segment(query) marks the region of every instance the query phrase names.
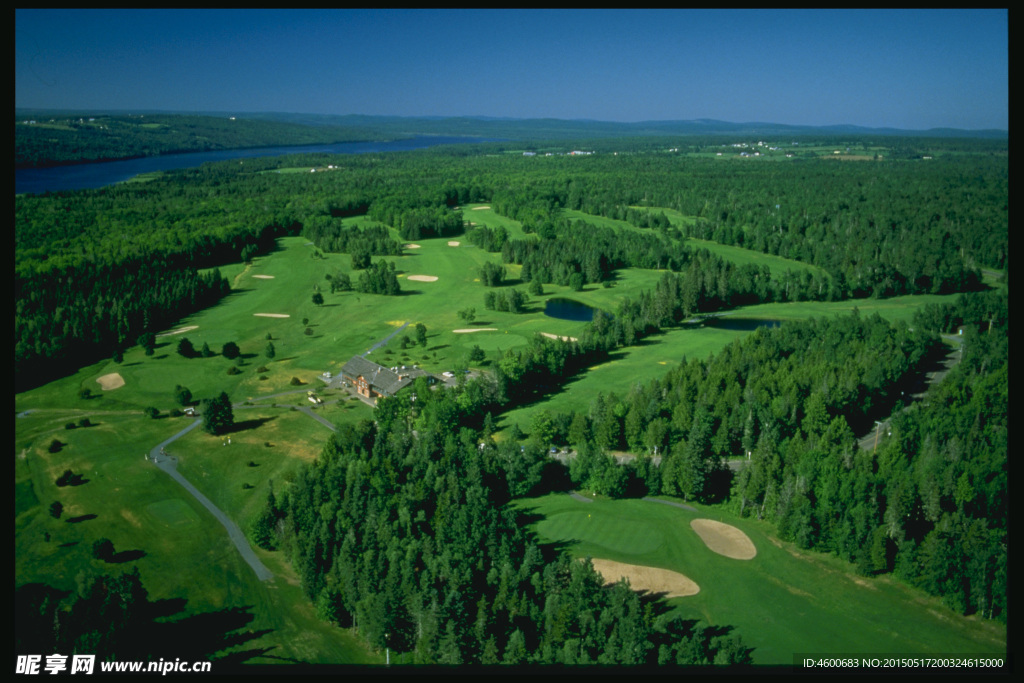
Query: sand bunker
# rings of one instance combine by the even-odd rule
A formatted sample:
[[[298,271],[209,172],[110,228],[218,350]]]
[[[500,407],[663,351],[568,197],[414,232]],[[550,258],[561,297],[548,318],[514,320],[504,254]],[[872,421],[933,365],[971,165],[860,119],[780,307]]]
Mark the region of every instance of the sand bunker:
[[[199,328],[197,325],[193,325],[180,328],[169,332],[156,335],[157,338],[164,337],[179,334]]]
[[[566,336],[561,336],[549,333],[543,333],[542,331],[541,335],[548,338],[564,341],[574,342],[578,341],[577,338],[570,337]]]
[[[733,559],[749,560],[756,556],[756,548],[747,535],[736,527],[709,519],[697,519],[690,522],[691,527],[700,537],[711,551]]]
[[[668,570],[657,568],[622,563],[601,559],[592,559],[592,563],[596,571],[602,575],[606,583],[611,584],[615,583],[624,577],[628,579],[631,587],[636,590],[649,591],[657,593],[664,593],[669,597],[683,597],[697,594],[700,589],[696,583],[684,575]]]
[[[448,241],[448,246],[456,247],[460,245],[460,241]]]
[[[415,244],[408,244],[403,246],[405,247],[403,248],[412,249],[417,249],[421,248],[421,245]]]
[[[254,275],[251,277],[261,279],[274,279],[275,277],[276,276],[268,275]]]
[[[471,210],[484,210],[489,209],[492,207],[486,206],[478,206],[480,207],[475,207]]]
[[[497,328],[470,328],[468,329],[459,329],[453,330],[453,333],[459,333],[457,334],[466,333],[472,333],[486,331],[497,331]]]
[[[102,376],[96,380],[104,391],[111,390],[124,386],[125,382],[122,376],[118,373],[113,373]]]
[[[437,276],[420,275],[410,275],[407,279],[414,281],[431,282],[439,280]]]
[[[254,316],[264,317],[279,318],[288,318],[291,316],[288,314],[260,313],[255,313]]]

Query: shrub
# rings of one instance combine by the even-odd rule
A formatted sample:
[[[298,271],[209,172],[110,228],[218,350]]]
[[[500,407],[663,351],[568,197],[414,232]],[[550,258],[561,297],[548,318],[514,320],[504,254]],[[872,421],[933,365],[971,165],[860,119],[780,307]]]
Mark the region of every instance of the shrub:
[[[301,380],[300,379],[296,377],[292,377],[290,381],[290,384],[294,386],[299,386],[303,384]]]
[[[242,372],[240,368],[236,366],[231,366],[227,371],[228,376],[229,375],[236,375],[241,373]]]
[[[76,426],[74,422],[69,422],[65,424],[65,428],[66,430],[70,430],[75,429]]]
[[[106,538],[103,538],[96,541],[93,545],[92,552],[95,559],[106,561],[110,561],[113,557],[115,550],[112,541]]]
[[[84,417],[79,420],[78,425],[79,427],[83,427],[83,428],[87,427],[92,426],[92,424],[89,419],[90,418]]]
[[[50,515],[58,520],[61,516],[63,509],[63,505],[58,501],[56,501],[51,504],[50,509]]]
[[[55,453],[59,452],[62,448],[64,444],[62,444],[59,440],[53,439],[49,445],[48,450],[51,453]]]
[[[151,406],[144,409],[144,413],[151,419],[156,419],[159,415],[159,409]]]

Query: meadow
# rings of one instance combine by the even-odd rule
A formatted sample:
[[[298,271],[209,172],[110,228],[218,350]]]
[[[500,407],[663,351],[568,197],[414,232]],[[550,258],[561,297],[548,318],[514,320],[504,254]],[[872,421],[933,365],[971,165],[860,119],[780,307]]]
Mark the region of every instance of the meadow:
[[[95,540],[110,537],[126,566],[138,566],[152,599],[184,599],[183,615],[239,608],[252,617],[244,626],[256,634],[241,647],[260,653],[252,662],[286,661],[359,663],[380,661],[380,654],[366,652],[354,635],[318,620],[285,556],[256,550],[277,578],[261,584],[227,541],[225,531],[198,502],[139,455],[185,427],[191,418],[170,416],[176,384],[188,387],[197,401],[226,391],[236,406],[232,445],[196,429],[168,449],[180,459],[179,471],[245,529],[262,504],[272,481],[282,486],[318,454],[331,431],[303,413],[269,405],[308,406],[304,392],[323,387],[317,376],[340,368],[404,324],[427,326],[427,345],[401,349],[402,333],[368,357],[384,365],[415,364],[436,374],[463,364],[474,345],[487,351],[484,370],[506,349],[527,344],[536,333],[577,336],[584,324],[543,316],[544,299],[569,294],[568,288],[547,285],[521,315],[484,310],[479,267],[500,258],[456,238],[423,240],[394,259],[403,294],[389,297],[348,292],[330,294],[328,275],[346,274],[357,280],[348,254],[321,254],[302,237],[287,237],[271,253],[220,269],[232,282],[232,293],[216,306],[186,318],[159,335],[153,356],[133,346],[119,363],[107,360],[15,397],[16,583],[40,581],[71,591],[79,573],[109,570],[89,552]],[[701,584],[701,593],[672,603],[693,616],[736,626],[755,651],[755,661],[780,663],[794,651],[831,651],[847,647],[877,652],[993,651],[989,640],[971,640],[973,624],[894,584],[853,578],[838,559],[800,553],[774,540],[768,527],[737,520],[758,546],[758,557],[741,568],[723,558],[710,557],[687,534],[687,512],[639,501],[597,501],[585,510],[606,522],[602,532],[586,526],[566,496],[524,502],[548,518],[537,527],[540,535],[571,543],[577,553],[677,569]],[[528,427],[534,410],[585,410],[596,391],[624,393],[634,384],[659,376],[684,357],[705,357],[747,332],[695,325],[651,337],[571,381],[564,392],[505,414],[499,425]],[[854,309],[906,322],[916,307],[940,296],[852,302],[769,304],[731,313],[738,317],[780,320],[844,313]],[[590,286],[570,296],[591,306],[613,312],[621,299],[655,286],[659,271],[621,270],[613,288]],[[315,410],[335,424],[372,418],[371,408],[340,393],[320,392],[326,403]],[[504,225],[515,238],[525,237],[519,224],[477,205],[462,208],[467,220],[490,226]],[[175,349],[184,336],[198,349],[207,343],[213,357],[183,358]],[[58,488],[54,481],[68,468],[85,475],[87,484]],[[241,358],[228,361],[219,352],[229,340],[241,348]],[[774,258],[729,247],[741,257],[775,266]],[[105,391],[97,381],[117,372],[125,383]],[[53,500],[65,506],[61,520],[47,514]],[[474,306],[477,319],[468,324],[457,312]],[[518,286],[518,267],[507,266],[511,286]],[[149,405],[161,411],[157,420],[143,414]],[[94,425],[66,430],[86,416]],[[65,444],[57,453],[48,449],[54,438]],[[311,301],[317,288],[324,294],[322,306]],[[432,281],[410,279],[417,274],[438,278]],[[911,634],[915,618],[924,624]]]

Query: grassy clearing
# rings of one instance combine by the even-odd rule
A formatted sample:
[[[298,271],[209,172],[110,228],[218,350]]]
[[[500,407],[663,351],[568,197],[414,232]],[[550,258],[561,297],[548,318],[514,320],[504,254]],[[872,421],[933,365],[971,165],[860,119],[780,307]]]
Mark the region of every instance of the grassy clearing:
[[[197,401],[226,391],[234,402],[255,401],[255,406],[235,409],[235,417],[242,425],[229,446],[197,429],[175,443],[181,472],[244,528],[262,504],[271,480],[282,489],[300,465],[317,456],[330,431],[303,413],[269,405],[308,406],[305,390],[316,390],[326,402],[316,412],[335,423],[372,418],[370,407],[341,393],[323,392],[317,376],[326,369],[336,373],[351,356],[362,353],[403,324],[422,322],[428,329],[427,345],[401,349],[401,334],[369,357],[386,365],[417,364],[433,373],[449,370],[477,344],[490,354],[485,367],[505,350],[528,343],[538,332],[578,337],[584,324],[544,317],[544,300],[563,295],[612,312],[623,298],[654,286],[661,272],[624,269],[611,288],[591,286],[580,293],[549,285],[522,316],[485,310],[477,271],[485,261],[500,262],[500,257],[464,243],[452,248],[446,239],[424,240],[393,259],[402,278],[402,296],[386,297],[351,292],[330,294],[326,274],[346,273],[356,281],[349,255],[329,254],[319,259],[303,237],[281,239],[278,250],[246,264],[221,267],[235,289],[218,305],[177,322],[164,332],[195,326],[188,331],[159,338],[154,356],[145,356],[139,347],[129,349],[120,365],[106,360],[16,397],[16,412],[33,411],[15,419],[16,585],[39,580],[70,590],[79,572],[111,569],[91,557],[91,544],[100,537],[110,537],[118,551],[142,550],[138,565],[152,599],[185,598],[187,614],[242,606],[252,611],[251,629],[272,631],[243,647],[273,647],[270,655],[312,662],[358,663],[373,659],[347,633],[317,621],[286,560],[277,553],[259,553],[278,578],[261,584],[231,546],[222,527],[178,485],[139,456],[186,425],[189,418],[148,419],[141,411],[156,406],[164,416],[176,405],[172,394],[177,383],[188,387]],[[633,383],[659,376],[684,356],[705,357],[746,332],[706,327],[668,332],[619,353],[569,384],[565,392],[503,417],[505,427],[516,420],[525,430],[535,409],[585,410],[596,391],[625,393]],[[789,319],[846,312],[856,305],[863,315],[878,310],[885,318],[909,320],[915,306],[943,298],[937,297],[813,304],[771,304],[733,313],[750,318]],[[627,526],[609,523],[602,544],[618,549],[616,560],[629,561],[632,550],[668,544],[651,530],[643,543]],[[205,341],[218,356],[186,359],[175,352],[183,335],[199,350]],[[464,212],[478,223],[522,230],[488,209]],[[58,488],[53,481],[68,467],[90,479],[83,486]],[[97,515],[75,524],[49,517],[49,505],[59,499],[65,506],[65,516]],[[103,392],[96,380],[115,371],[126,380],[123,387]],[[227,341],[238,343],[243,356],[233,362],[218,354]],[[740,624],[725,607],[711,602],[718,622]],[[63,426],[87,416],[97,426],[67,430]],[[478,319],[468,325],[456,312],[475,306]],[[47,446],[55,438],[68,444],[57,454],[49,454]],[[324,291],[325,305],[312,304],[314,285]],[[409,273],[437,276],[434,282],[409,281]],[[508,267],[512,286],[521,286],[518,267]],[[773,629],[804,629],[779,618]],[[497,328],[470,334],[455,334],[454,329]],[[272,360],[265,355],[269,333],[276,352]],[[259,317],[257,313],[287,314],[287,318]],[[81,389],[89,389],[93,398],[80,398]]]
[[[562,493],[518,502],[519,507],[544,516],[534,527],[544,541],[568,543],[574,555],[663,568],[683,574],[700,585],[700,594],[669,600],[683,616],[736,627],[759,664],[791,664],[795,653],[902,653],[919,655],[945,653],[982,653],[1006,655],[1006,630],[998,624],[961,616],[889,579],[857,576],[847,563],[823,554],[803,551],[777,539],[767,524],[737,518],[715,507],[693,512],[647,501],[595,499],[593,503],[581,503]],[[710,551],[688,524],[701,517],[719,520],[739,528],[749,536],[757,548],[757,556],[750,560],[733,560]]]
[[[593,367],[570,382],[564,391],[529,405],[512,410],[504,414],[498,425],[504,430],[514,423],[527,433],[536,411],[547,410],[551,412],[586,411],[597,392],[614,393],[621,397],[637,384],[645,384],[660,377],[683,359],[704,359],[751,332],[706,325],[690,325],[645,338],[639,345],[617,350],[609,361]],[[878,314],[886,320],[910,324],[915,309],[927,303],[951,302],[956,295],[924,295],[836,302],[797,302],[765,304],[736,309],[729,312],[728,317],[752,320],[797,320],[823,316],[848,315],[856,308],[861,315]],[[583,323],[575,323],[581,330]]]
[[[297,579],[281,554],[256,551],[277,576],[272,582],[260,583],[228,540],[224,528],[179,485],[140,456],[153,445],[182,429],[185,418],[152,420],[131,413],[94,415],[95,426],[65,431],[63,424],[80,414],[76,411],[37,412],[16,419],[16,480],[15,557],[16,585],[38,581],[73,591],[78,573],[116,572],[138,566],[151,600],[184,598],[185,606],[174,618],[240,607],[253,618],[244,628],[267,633],[238,647],[242,650],[268,648],[270,656],[316,663],[374,663],[353,634],[316,620],[312,606],[299,589]],[[235,436],[231,447],[208,448],[196,455],[188,442],[171,450],[182,457],[182,471],[237,520],[244,520],[256,498],[265,499],[268,478],[283,485],[301,461],[310,458],[317,448],[287,442],[294,437],[311,440],[317,429],[327,431],[301,413],[279,411],[275,421]],[[118,553],[136,551],[142,556],[111,565],[92,558],[92,543],[104,537],[112,540]],[[84,475],[85,484],[58,488],[53,481],[67,468]],[[258,481],[257,469],[264,478],[257,489],[243,492],[240,483],[248,478]],[[48,514],[51,502],[60,500],[65,510],[58,520]],[[282,440],[269,449],[261,444],[273,429]],[[59,453],[50,454],[47,447],[54,437],[66,444]],[[194,440],[214,438],[196,431]],[[259,468],[247,468],[248,459],[255,459]],[[254,662],[272,663],[273,659],[256,658]]]

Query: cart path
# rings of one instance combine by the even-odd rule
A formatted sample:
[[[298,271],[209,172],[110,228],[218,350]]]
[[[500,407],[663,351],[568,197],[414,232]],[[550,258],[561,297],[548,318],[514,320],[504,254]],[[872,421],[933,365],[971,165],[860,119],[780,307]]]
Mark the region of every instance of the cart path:
[[[265,581],[272,579],[274,575],[259,559],[255,554],[240,528],[211,501],[177,471],[177,459],[163,452],[166,446],[194,429],[202,423],[202,419],[197,419],[188,426],[176,434],[152,448],[148,456],[159,468],[168,474],[180,484],[204,506],[225,527],[232,542],[260,580]]]

